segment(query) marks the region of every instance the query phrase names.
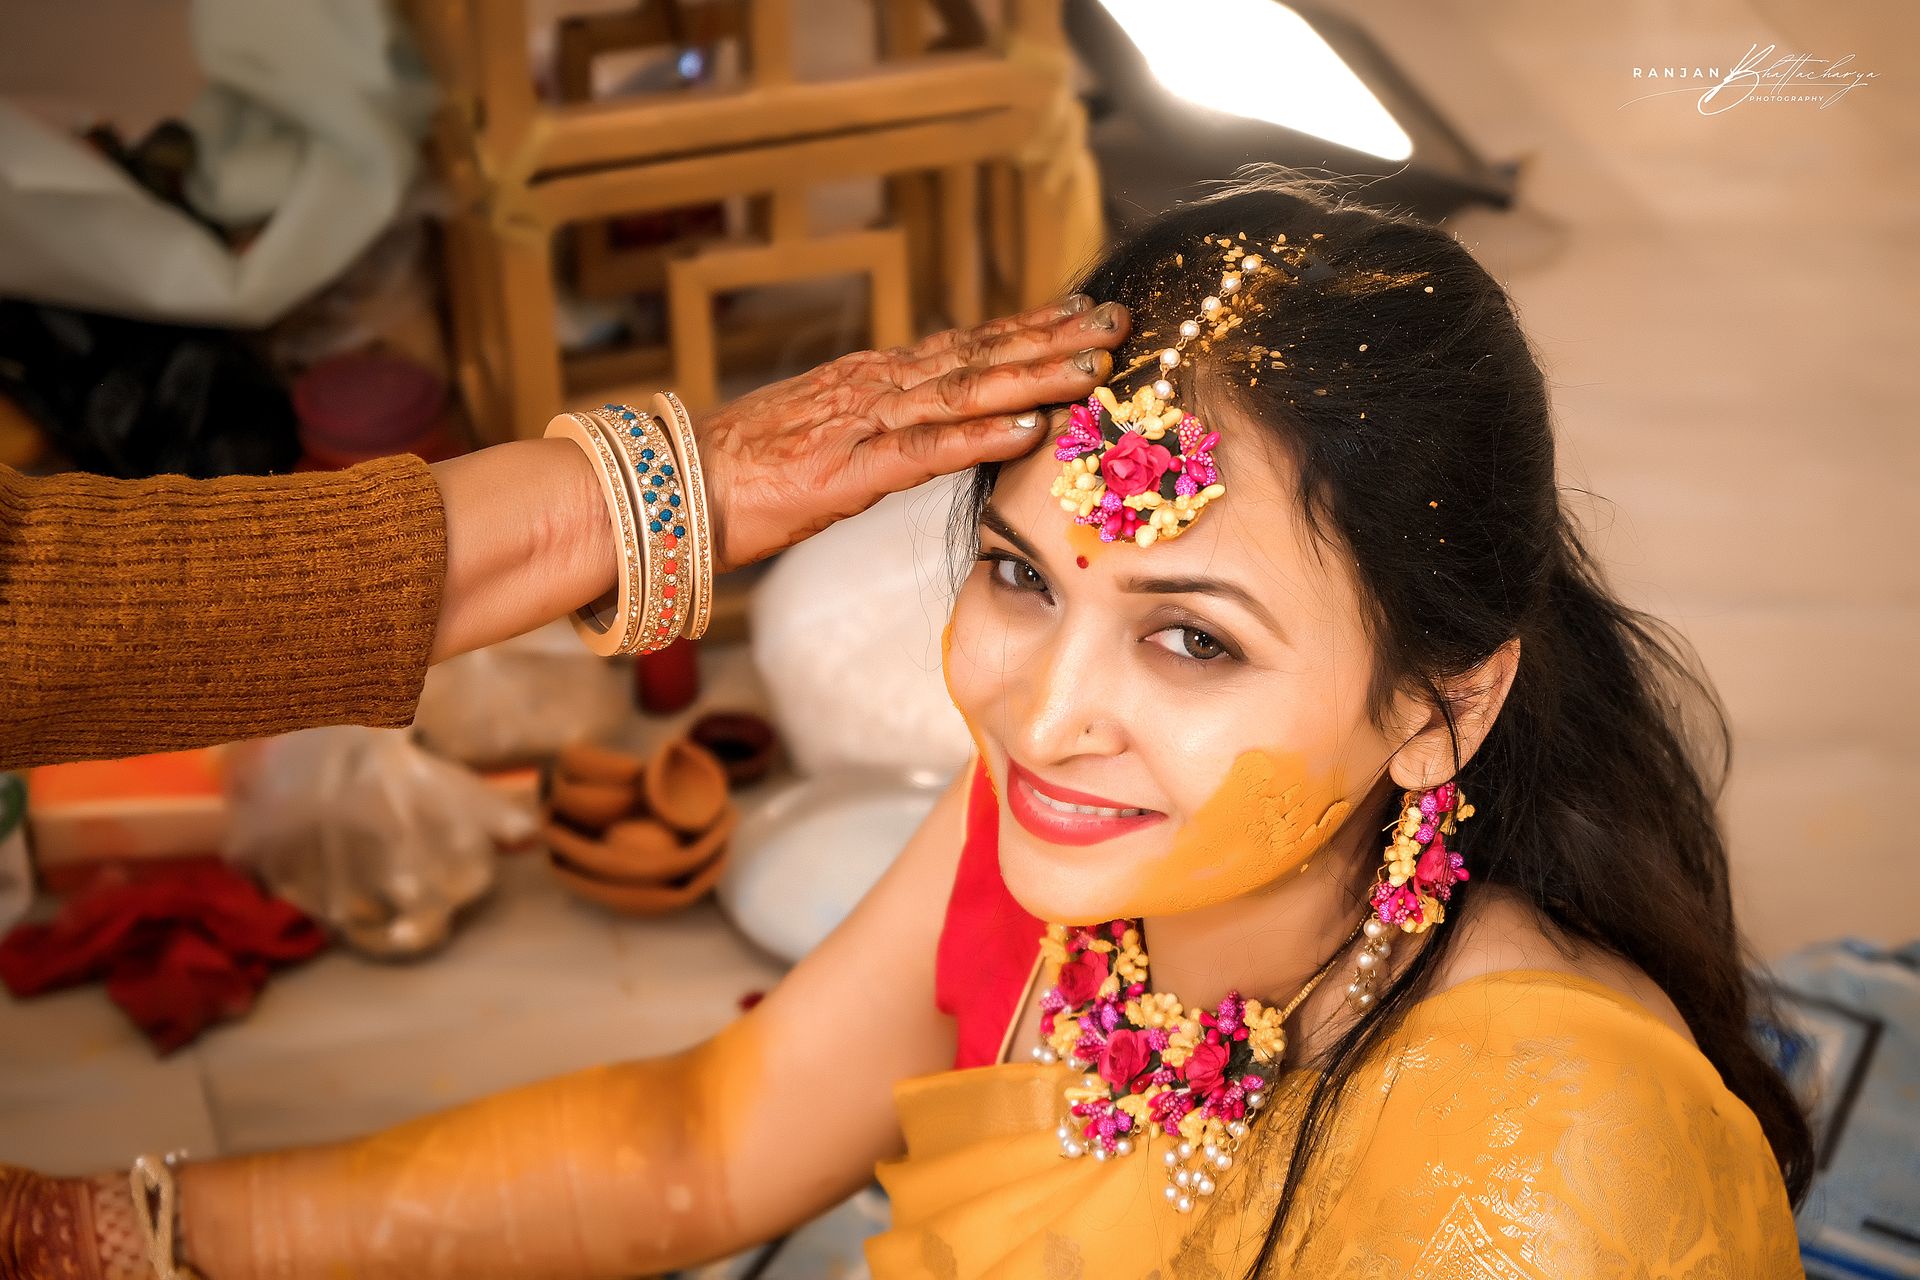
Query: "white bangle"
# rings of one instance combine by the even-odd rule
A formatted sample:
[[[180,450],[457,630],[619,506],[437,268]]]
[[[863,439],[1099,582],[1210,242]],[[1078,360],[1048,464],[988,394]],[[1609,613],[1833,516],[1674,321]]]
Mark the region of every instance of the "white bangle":
[[[572,623],[592,651],[605,656],[658,651],[683,636],[698,639],[706,630],[712,613],[713,553],[710,511],[692,421],[676,395],[663,393],[653,398],[660,414],[644,414],[613,402],[590,414],[559,414],[547,425],[546,436],[572,439],[594,463],[621,560],[614,592],[576,611]]]
[[[604,657],[631,651],[639,634],[646,570],[636,529],[636,519],[619,456],[592,419],[576,414],[558,414],[547,424],[546,437],[570,439],[585,452],[600,478],[603,499],[621,561],[614,592],[575,611],[572,620],[575,630],[592,651]]]
[[[142,1248],[157,1280],[199,1280],[198,1272],[177,1260],[175,1230],[178,1199],[174,1173],[186,1154],[177,1150],[163,1156],[143,1154],[134,1159],[129,1175],[135,1218]]]
[[[691,532],[691,553],[681,560],[688,568],[680,577],[687,586],[686,636],[697,641],[705,632],[711,617],[714,578],[711,515],[696,438],[689,413],[675,393],[665,392],[656,395],[652,402],[670,438],[684,478],[683,489],[688,510],[686,526]]]

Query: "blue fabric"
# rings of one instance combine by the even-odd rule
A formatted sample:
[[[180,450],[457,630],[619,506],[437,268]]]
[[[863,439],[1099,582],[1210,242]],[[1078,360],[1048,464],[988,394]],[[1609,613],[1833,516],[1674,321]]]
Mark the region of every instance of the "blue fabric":
[[[1758,1034],[1811,1112],[1815,1127],[1816,1177],[1798,1218],[1804,1264],[1811,1280],[1920,1280],[1920,940],[1888,951],[1856,939],[1811,946],[1772,966],[1786,1026],[1762,1025]]]

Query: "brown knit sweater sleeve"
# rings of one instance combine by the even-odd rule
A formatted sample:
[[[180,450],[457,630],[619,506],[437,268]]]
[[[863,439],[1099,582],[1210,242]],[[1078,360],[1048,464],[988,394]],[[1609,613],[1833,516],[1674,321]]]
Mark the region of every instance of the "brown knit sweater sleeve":
[[[409,456],[366,463],[344,472],[197,481],[173,476],[125,482],[81,474],[32,479],[0,467],[0,767],[178,749],[336,723],[399,726],[412,720],[435,632],[447,555],[439,489],[424,462]]]

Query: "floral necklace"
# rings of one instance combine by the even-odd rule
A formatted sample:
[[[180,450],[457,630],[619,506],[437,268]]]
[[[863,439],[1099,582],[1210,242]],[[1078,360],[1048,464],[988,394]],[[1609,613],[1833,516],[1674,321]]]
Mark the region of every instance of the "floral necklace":
[[[1232,1168],[1234,1150],[1249,1131],[1248,1121],[1267,1101],[1269,1084],[1287,1045],[1284,1023],[1331,969],[1336,959],[1361,932],[1360,925],[1285,1007],[1274,1008],[1231,992],[1212,1010],[1188,1010],[1174,994],[1146,990],[1148,960],[1136,921],[1117,920],[1093,927],[1048,926],[1041,954],[1058,965],[1055,984],[1041,997],[1041,1040],[1032,1057],[1043,1064],[1065,1060],[1072,1069],[1090,1073],[1065,1091],[1069,1112],[1056,1131],[1063,1156],[1076,1158],[1091,1153],[1097,1161],[1128,1154],[1155,1129],[1179,1141],[1164,1154],[1168,1172],[1167,1199],[1182,1214],[1216,1190],[1215,1177]]]

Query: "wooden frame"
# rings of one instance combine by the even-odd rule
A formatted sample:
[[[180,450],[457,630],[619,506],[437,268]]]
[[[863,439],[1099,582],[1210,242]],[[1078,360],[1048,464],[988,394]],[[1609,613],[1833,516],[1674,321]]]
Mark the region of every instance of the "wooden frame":
[[[1039,179],[1052,160],[1040,150],[1061,89],[990,47],[927,54],[923,5],[938,4],[961,40],[1011,38],[1064,51],[1059,0],[1007,0],[1000,34],[968,25],[966,0],[878,0],[893,58],[867,73],[824,83],[796,80],[791,61],[791,0],[719,0],[686,8],[687,37],[739,38],[749,75],[744,88],[703,89],[626,101],[541,104],[526,61],[525,8],[511,0],[408,0],[426,55],[445,91],[434,134],[437,159],[458,207],[445,229],[458,380],[483,439],[538,433],[549,415],[600,378],[672,376],[684,399],[701,408],[716,398],[720,359],[772,347],[777,333],[713,332],[712,297],[729,289],[856,273],[872,279],[875,345],[910,342],[917,314],[968,325],[997,310],[1040,301],[1060,284],[1059,221],[1044,204]],[[553,237],[567,227],[588,257],[613,247],[603,238],[607,218],[747,198],[755,245],[709,244],[641,255],[606,251],[587,265],[593,294],[665,288],[671,349],[562,357],[554,340]],[[596,52],[675,39],[664,0],[647,0],[630,13],[572,20],[562,33],[559,77],[564,97],[585,96]],[[811,235],[805,196],[814,185],[863,176],[888,180],[896,228],[834,236]]]
[[[850,275],[865,275],[870,283],[868,344],[876,349],[904,345],[914,336],[909,303],[906,235],[896,227],[811,239],[798,251],[780,243],[711,249],[668,265],[669,326],[673,339],[673,384],[688,408],[698,411],[719,404],[719,356],[714,339],[713,302],[717,294],[744,288]]]
[[[629,11],[568,16],[560,25],[555,58],[555,87],[562,104],[585,104],[593,102],[593,68],[597,59],[608,54],[687,44],[713,45],[728,41],[744,44],[746,32],[746,0],[712,0],[689,7],[680,0],[641,0]],[[605,299],[664,291],[669,248],[665,246],[622,248],[616,244],[614,220],[580,224],[567,229],[574,289],[584,298]],[[677,245],[681,252],[700,241],[684,240]]]

